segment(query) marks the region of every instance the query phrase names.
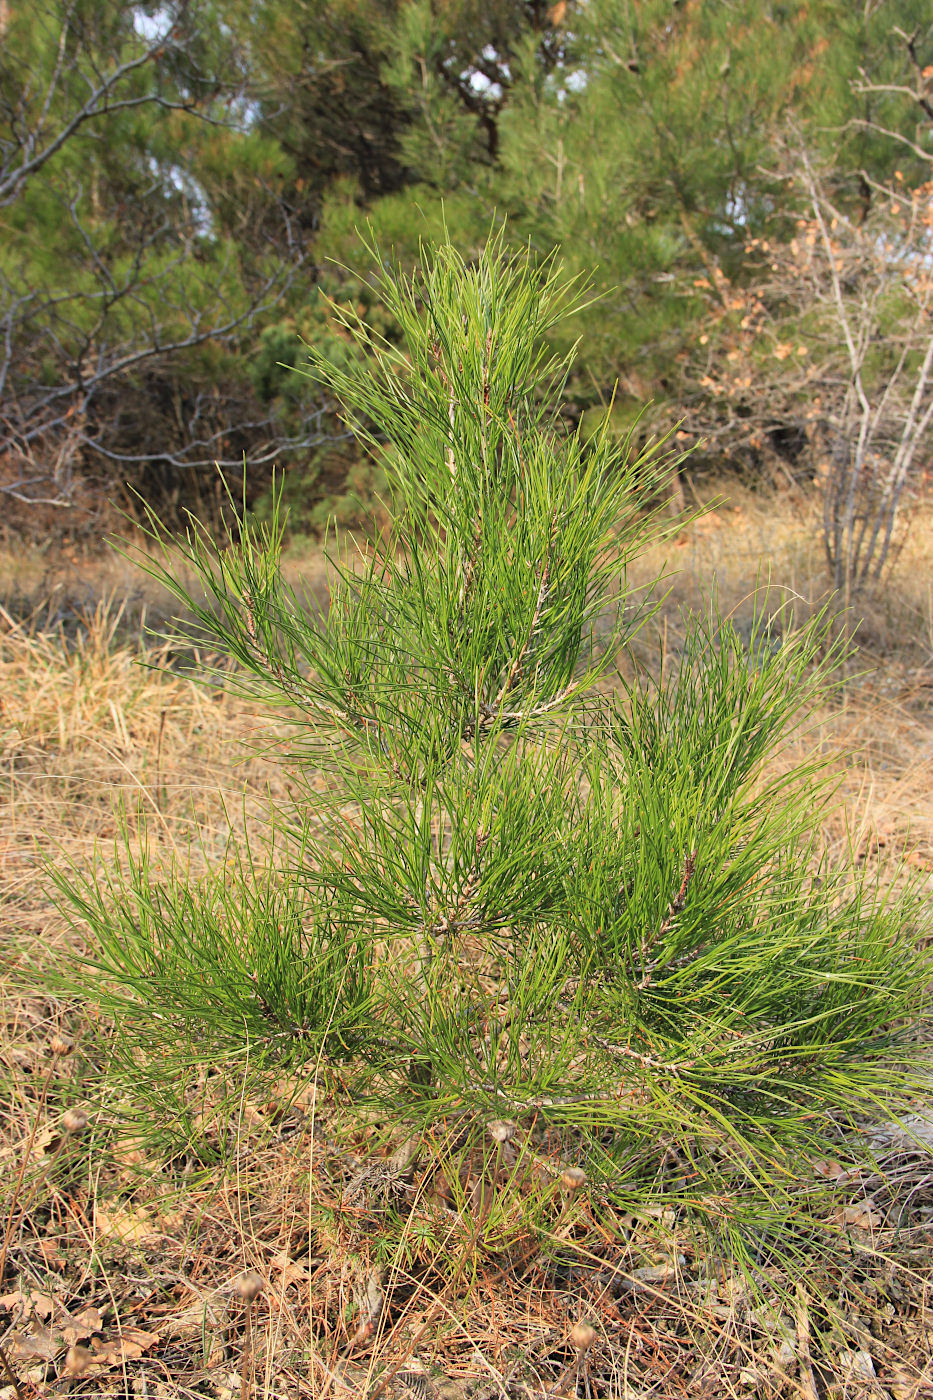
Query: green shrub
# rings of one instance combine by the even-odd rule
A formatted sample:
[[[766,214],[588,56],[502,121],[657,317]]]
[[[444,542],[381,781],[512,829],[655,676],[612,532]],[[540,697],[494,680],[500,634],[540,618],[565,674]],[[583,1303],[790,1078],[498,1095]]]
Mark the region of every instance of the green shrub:
[[[581,303],[581,290],[492,240],[474,266],[441,245],[410,279],[382,270],[379,290],[406,343],[396,349],[347,313],[343,324],[367,356],[311,362],[381,456],[395,510],[391,531],[367,559],[330,558],[331,603],[323,619],[286,585],[278,568],[283,520],[243,525],[236,546],[222,549],[194,522],[183,554],[207,595],[198,599],[176,581],[169,562],[147,565],[195,618],[185,636],[227,657],[225,683],[290,715],[297,794],[269,858],[242,855],[198,884],[127,853],[112,873],[60,876],[61,893],[89,937],[92,998],[115,1024],[114,1061],[138,1100],[192,1138],[204,1127],[204,1096],[242,1092],[244,1077],[314,1076],[351,1109],[377,1110],[405,1136],[455,1121],[480,1140],[490,1119],[557,1127],[593,1176],[624,1195],[657,1177],[660,1152],[673,1143],[692,1168],[681,1189],[701,1203],[727,1172],[753,1182],[764,1198],[846,1125],[897,1113],[923,1078],[914,1036],[929,970],[910,893],[881,898],[852,867],[831,869],[819,851],[819,812],[829,789],[818,761],[775,778],[769,765],[785,737],[829,686],[838,660],[824,616],[795,631],[791,618],[758,616],[746,641],[715,615],[691,620],[686,648],[662,679],[605,682],[650,610],[626,581],[627,564],[668,523],[643,507],[673,463],[661,446],[636,455],[609,430],[583,440],[558,433],[553,407],[569,367],[541,349],[548,328]]]

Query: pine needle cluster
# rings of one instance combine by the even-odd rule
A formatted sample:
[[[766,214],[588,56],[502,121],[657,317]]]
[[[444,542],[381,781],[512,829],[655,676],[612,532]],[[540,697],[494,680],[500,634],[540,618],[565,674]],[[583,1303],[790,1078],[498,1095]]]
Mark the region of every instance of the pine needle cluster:
[[[832,868],[820,850],[817,813],[829,790],[819,760],[775,779],[773,761],[787,735],[831,685],[838,657],[826,615],[795,628],[791,614],[756,615],[749,638],[711,611],[691,621],[686,645],[659,679],[618,663],[651,609],[627,581],[628,565],[668,520],[652,506],[673,459],[664,442],[638,454],[607,431],[585,441],[562,429],[555,408],[573,356],[554,360],[543,347],[547,331],[584,301],[586,290],[493,239],[471,265],[447,245],[426,253],[412,277],[382,268],[378,291],[404,339],[391,345],[346,313],[344,330],[361,354],[309,367],[341,400],[348,420],[379,456],[391,491],[391,528],[365,556],[329,551],[330,603],[322,616],[282,579],[283,519],[241,524],[234,546],[219,546],[193,521],[181,552],[202,593],[181,585],[159,520],[150,516],[150,540],[166,550],[145,564],[184,605],[186,638],[225,657],[224,683],[289,715],[295,797],[274,856],[243,850],[205,880],[162,870],[129,849],[110,869],[60,874],[61,895],[90,939],[82,981],[115,1028],[114,1061],[150,1112],[196,1139],[211,1094],[246,1077],[316,1081],[348,1108],[376,1112],[407,1137],[457,1122],[482,1137],[491,1122],[559,1130],[593,1179],[622,1195],[657,1177],[659,1156],[672,1144],[688,1167],[679,1188],[701,1202],[729,1172],[769,1194],[798,1162],[820,1155],[839,1132],[898,1113],[925,1079],[915,1037],[929,975],[918,903],[908,891],[885,897],[852,867]]]

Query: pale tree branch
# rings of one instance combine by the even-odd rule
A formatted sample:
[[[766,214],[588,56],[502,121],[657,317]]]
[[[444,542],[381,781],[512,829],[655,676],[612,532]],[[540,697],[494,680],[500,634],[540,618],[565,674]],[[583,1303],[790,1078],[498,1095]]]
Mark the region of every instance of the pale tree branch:
[[[56,131],[47,131],[51,107],[60,83],[65,55],[65,44],[73,10],[69,7],[62,30],[55,66],[48,81],[40,112],[33,125],[14,142],[5,143],[0,160],[0,208],[9,206],[19,197],[26,182],[35,175],[86,125],[117,113],[148,106],[188,113],[217,124],[217,120],[204,111],[197,97],[172,99],[154,90],[128,97],[114,97],[115,93],[130,76],[160,59],[172,43],[172,29],[148,42],[140,53],[116,65],[93,86],[79,109],[63,119]]]

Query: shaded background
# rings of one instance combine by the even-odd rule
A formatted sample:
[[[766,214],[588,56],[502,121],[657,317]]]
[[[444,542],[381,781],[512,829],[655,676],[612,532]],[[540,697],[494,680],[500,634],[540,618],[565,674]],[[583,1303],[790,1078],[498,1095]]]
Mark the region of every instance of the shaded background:
[[[698,443],[687,476],[734,473],[754,487],[813,482],[825,493],[860,471],[866,520],[895,463],[899,492],[918,490],[929,457],[931,162],[933,151],[933,32],[926,0],[728,0],[325,0],[231,0],[127,6],[104,0],[0,1],[0,487],[3,529],[21,539],[95,542],[139,492],[171,521],[191,509],[221,525],[224,509],[217,462],[252,509],[265,509],[273,463],[284,471],[293,531],[315,533],[331,514],[349,524],[378,511],[380,464],[362,455],[319,386],[282,366],[301,365],[306,341],[338,359],[351,353],[326,299],[358,306],[390,341],[395,331],[372,297],[362,230],[403,265],[444,226],[467,255],[504,219],[511,236],[590,278],[596,300],[572,325],[582,349],[561,409],[568,428],[587,431],[610,406],[614,428],[644,437],[676,430],[682,443]],[[858,379],[875,415],[867,442]]]

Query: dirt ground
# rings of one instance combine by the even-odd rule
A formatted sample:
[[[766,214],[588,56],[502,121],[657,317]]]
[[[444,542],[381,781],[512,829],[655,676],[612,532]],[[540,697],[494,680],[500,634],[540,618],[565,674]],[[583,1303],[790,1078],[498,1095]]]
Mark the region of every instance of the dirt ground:
[[[211,862],[266,822],[270,800],[287,797],[287,776],[253,744],[267,720],[179,673],[171,650],[141,636],[171,615],[170,601],[124,558],[23,549],[0,556],[0,759],[0,1054],[4,1068],[0,1264],[0,1400],[58,1393],[124,1396],[304,1396],[527,1397],[852,1396],[906,1400],[933,1394],[933,1127],[921,1102],[912,1135],[894,1133],[860,1178],[839,1171],[837,1235],[796,1260],[766,1260],[753,1278],[723,1272],[664,1211],[626,1216],[595,1197],[574,1197],[542,1233],[516,1219],[503,1251],[479,1255],[463,1219],[396,1252],[387,1266],[373,1243],[392,1198],[378,1174],[359,1189],[365,1162],[387,1165],[378,1133],[368,1142],[346,1134],[306,1097],[278,1121],[270,1105],[244,1104],[233,1170],[211,1174],[155,1159],[111,1127],[92,1035],[42,982],[44,956],[70,937],[40,874],[47,856],[84,867],[118,836],[118,803],[128,833]],[[917,506],[890,580],[860,607],[855,650],[840,700],[813,716],[792,757],[818,749],[837,763],[841,801],[824,826],[829,851],[847,846],[887,877],[897,864],[933,880],[933,502]],[[643,661],[677,649],[684,607],[705,610],[712,592],[741,625],[750,616],[756,587],[793,601],[803,617],[828,593],[813,503],[795,492],[768,499],[730,489],[726,501],[640,560],[632,582],[644,586],[664,571],[669,590],[652,631],[638,642]],[[327,581],[319,554],[286,558],[286,573],[322,601]],[[377,1322],[366,1332],[366,1297]]]

